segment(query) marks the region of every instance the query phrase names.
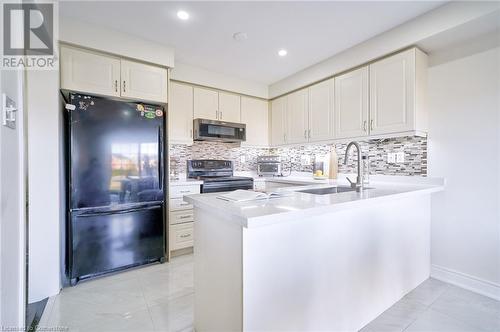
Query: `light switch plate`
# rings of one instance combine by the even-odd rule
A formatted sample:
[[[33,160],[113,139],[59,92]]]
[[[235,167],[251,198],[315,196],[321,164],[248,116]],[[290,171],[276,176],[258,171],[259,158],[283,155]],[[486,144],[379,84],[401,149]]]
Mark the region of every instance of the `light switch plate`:
[[[387,162],[390,163],[396,163],[396,153],[388,153],[387,156]]]
[[[241,155],[240,157],[240,161],[241,163],[245,163],[246,161],[246,156],[245,155]]]
[[[2,124],[7,127],[11,129],[15,129],[16,127],[16,114],[17,110],[16,103],[4,93],[2,95]]]
[[[396,153],[396,162],[399,163],[404,163],[404,152],[400,152]]]

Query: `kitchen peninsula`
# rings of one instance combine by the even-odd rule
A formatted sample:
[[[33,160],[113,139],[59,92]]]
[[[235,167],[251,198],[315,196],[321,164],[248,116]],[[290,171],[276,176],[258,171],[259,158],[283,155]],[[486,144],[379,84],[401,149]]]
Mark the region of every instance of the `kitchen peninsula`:
[[[195,330],[200,331],[219,330],[242,331],[265,330],[331,330],[354,331],[360,329],[429,277],[430,271],[430,222],[431,194],[442,190],[445,183],[442,179],[374,176],[368,188],[361,192],[351,191],[321,195],[302,192],[309,189],[328,188],[344,185],[344,182],[326,181],[320,184],[299,186],[283,189],[294,191],[284,197],[240,203],[229,202],[217,198],[218,194],[190,195],[184,199],[194,205],[195,223]]]

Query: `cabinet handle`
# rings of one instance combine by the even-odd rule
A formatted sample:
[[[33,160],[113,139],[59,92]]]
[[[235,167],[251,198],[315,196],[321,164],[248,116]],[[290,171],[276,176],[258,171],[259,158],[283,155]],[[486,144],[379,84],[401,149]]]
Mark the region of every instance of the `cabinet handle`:
[[[311,129],[309,129],[308,132],[308,138],[311,138]]]
[[[220,111],[219,114],[219,120],[222,120],[223,116],[222,115],[222,111]]]
[[[374,121],[372,118],[370,121],[370,130],[374,130]]]
[[[185,202],[181,202],[180,204],[181,206],[188,205],[191,203]]]
[[[194,130],[190,129],[190,138],[193,138],[193,131]]]
[[[284,133],[284,141],[286,144],[287,138],[286,133]]]
[[[123,81],[123,93],[127,92],[126,91],[126,83],[127,82]]]
[[[181,190],[180,193],[188,193],[191,191],[189,190]]]
[[[368,121],[364,120],[363,125],[363,129],[366,133],[367,129],[367,122]]]
[[[187,238],[192,236],[189,234],[184,234],[179,237],[183,238]]]
[[[219,117],[219,114],[217,109],[216,111],[216,119],[220,118]]]
[[[304,138],[307,139],[307,130],[304,130]]]
[[[192,215],[183,215],[185,216],[181,216],[178,218],[183,219],[192,218]]]
[[[115,91],[116,92],[118,92],[118,82],[116,79],[114,83]]]

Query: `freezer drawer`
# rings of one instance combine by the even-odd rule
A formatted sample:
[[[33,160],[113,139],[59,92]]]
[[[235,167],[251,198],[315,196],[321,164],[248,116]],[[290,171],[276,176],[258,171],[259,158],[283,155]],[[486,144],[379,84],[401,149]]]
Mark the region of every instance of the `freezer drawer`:
[[[163,205],[156,205],[119,212],[105,212],[85,214],[72,214],[71,219],[72,232],[70,264],[70,277],[73,285],[79,279],[153,261],[164,259]]]

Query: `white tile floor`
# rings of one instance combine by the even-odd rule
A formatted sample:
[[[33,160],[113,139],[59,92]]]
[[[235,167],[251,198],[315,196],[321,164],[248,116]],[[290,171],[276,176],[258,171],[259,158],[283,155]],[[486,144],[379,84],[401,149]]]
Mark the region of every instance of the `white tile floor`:
[[[174,259],[169,263],[142,268],[78,284],[76,287],[64,289],[47,308],[40,326],[51,327],[66,327],[71,331],[192,331],[193,317],[193,266],[192,255],[186,255]],[[491,331],[500,332],[500,302],[433,279],[429,279],[365,327],[361,332],[374,332],[397,331],[420,332]]]

